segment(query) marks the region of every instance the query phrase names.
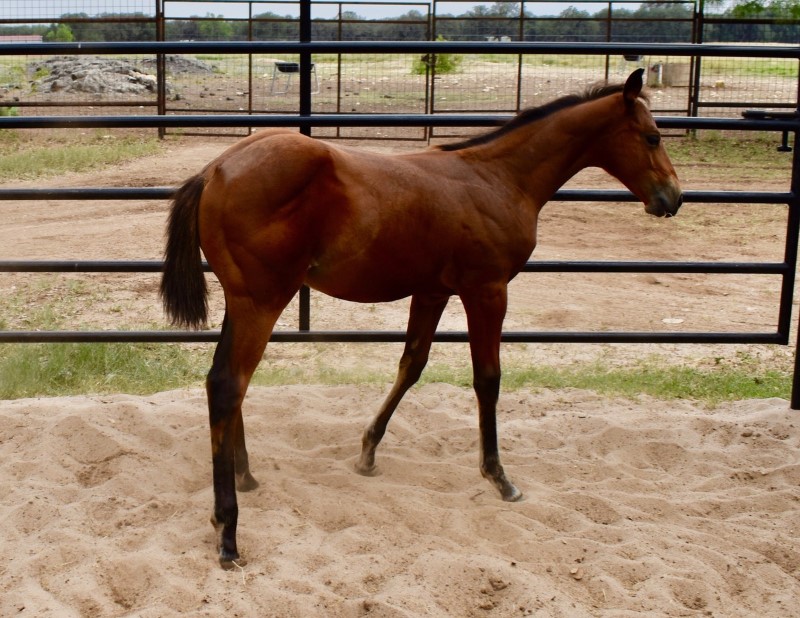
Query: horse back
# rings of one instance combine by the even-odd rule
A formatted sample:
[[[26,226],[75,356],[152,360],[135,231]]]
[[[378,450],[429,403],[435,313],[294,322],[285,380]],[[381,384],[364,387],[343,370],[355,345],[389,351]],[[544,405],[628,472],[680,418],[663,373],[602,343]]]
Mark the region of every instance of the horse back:
[[[478,174],[456,153],[429,151],[415,155],[384,155],[335,146],[288,131],[264,131],[242,141],[211,163],[205,171],[206,187],[201,204],[201,244],[212,268],[243,271],[241,264],[254,258],[268,269],[290,270],[292,279],[302,276],[309,285],[331,295],[350,300],[374,302],[394,299],[419,292],[456,293],[465,277],[510,277],[532,251],[532,230],[523,232],[514,210],[513,195],[503,193],[487,174]]]

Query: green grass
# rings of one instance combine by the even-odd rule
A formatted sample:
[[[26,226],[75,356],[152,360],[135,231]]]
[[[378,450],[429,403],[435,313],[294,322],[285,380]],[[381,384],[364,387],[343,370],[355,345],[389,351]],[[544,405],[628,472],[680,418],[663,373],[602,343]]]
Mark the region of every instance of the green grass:
[[[669,365],[662,361],[648,360],[629,367],[611,367],[598,363],[583,363],[567,367],[504,367],[501,387],[504,391],[573,388],[589,390],[605,395],[635,399],[641,395],[667,400],[685,399],[698,401],[711,407],[725,401],[777,397],[789,399],[791,389],[791,372],[774,369],[722,366],[711,369]],[[471,386],[471,371],[467,369],[460,370],[441,365],[428,368],[421,381],[425,383],[442,382],[464,387]]]
[[[570,387],[590,390],[606,395],[633,398],[641,394],[648,395],[660,399],[681,399],[696,400],[712,406],[723,401],[775,397],[788,398],[791,390],[791,374],[774,370],[750,371],[738,368],[722,367],[706,370],[690,367],[657,365],[645,363],[633,367],[610,368],[599,365],[591,365],[564,370],[545,368],[523,371],[513,371],[506,377],[506,383],[510,389],[525,387],[556,389]]]
[[[99,134],[68,142],[58,139],[42,141],[30,140],[13,131],[0,131],[0,182],[11,180],[39,178],[73,172],[83,172],[102,167],[116,164],[157,153],[162,148],[156,137],[117,137],[106,134]]]
[[[0,399],[97,393],[118,393],[145,394],[182,387],[202,385],[207,368],[202,362],[199,354],[187,352],[179,347],[159,344],[9,344],[0,347]]]
[[[778,178],[789,178],[792,163],[791,156],[777,152],[776,148],[780,143],[780,135],[776,133],[757,134],[733,132],[724,134],[717,131],[699,131],[697,136],[689,136],[666,140],[665,145],[673,164],[690,166],[700,164],[710,164],[722,168],[743,168],[752,174],[753,168],[763,168],[764,176],[774,176]]]
[[[754,58],[728,58],[706,57],[702,59],[702,72],[705,77],[717,76],[721,77],[735,75],[758,77],[777,77],[794,78],[798,76],[798,64],[796,60],[790,59],[766,58],[762,59]]]
[[[0,400],[29,397],[116,393],[145,394],[185,387],[200,388],[210,365],[212,346],[202,348],[165,344],[9,344],[0,347]],[[667,400],[688,399],[712,407],[726,401],[778,397],[788,399],[791,391],[791,372],[774,369],[724,365],[708,369],[670,365],[653,359],[628,367],[609,367],[599,363],[586,363],[563,367],[528,367],[514,366],[503,368],[502,391],[576,388],[590,390],[608,396],[634,399],[641,395]],[[393,379],[393,369],[341,369],[322,363],[302,368],[273,365],[267,359],[252,380],[254,385],[271,386],[301,383],[327,385],[388,385]],[[447,365],[432,365],[424,372],[421,383],[446,383],[466,388],[471,387],[471,371],[467,368],[455,369]]]
[[[178,388],[201,388],[210,365],[213,351],[213,345],[149,344],[10,344],[0,345],[0,399],[51,396],[115,393],[146,394]],[[744,351],[732,357],[713,359],[710,367],[681,366],[662,356],[652,356],[633,365],[617,366],[599,360],[558,367],[525,364],[518,361],[506,363],[503,369],[502,387],[504,391],[575,388],[590,390],[609,396],[632,398],[647,395],[660,399],[691,399],[710,407],[729,400],[776,397],[789,398],[791,390],[791,368],[788,364],[766,363]],[[342,385],[348,384],[388,386],[394,379],[395,363],[377,367],[359,365],[343,368],[337,364],[336,350],[324,344],[308,344],[310,352],[301,363],[266,359],[253,378],[253,385],[270,386],[292,384]],[[65,294],[54,276],[32,283],[30,290],[0,300],[0,316],[23,315],[24,328],[31,330],[56,330],[63,327],[76,306],[87,301],[80,281],[70,284],[72,293]],[[432,363],[423,374],[421,383],[445,383],[470,389],[472,380],[470,366]],[[10,328],[6,316],[0,319],[0,328]],[[29,308],[36,297],[38,301],[33,312]],[[42,303],[41,296],[48,296],[52,299]],[[48,293],[55,289],[60,290],[54,297]]]

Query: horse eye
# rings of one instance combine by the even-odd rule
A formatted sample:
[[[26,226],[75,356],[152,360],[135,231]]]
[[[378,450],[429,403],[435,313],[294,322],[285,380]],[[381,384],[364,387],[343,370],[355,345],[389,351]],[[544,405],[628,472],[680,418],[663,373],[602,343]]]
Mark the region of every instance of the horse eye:
[[[649,145],[655,147],[659,146],[661,139],[661,135],[657,134],[650,134],[646,135],[646,140]]]

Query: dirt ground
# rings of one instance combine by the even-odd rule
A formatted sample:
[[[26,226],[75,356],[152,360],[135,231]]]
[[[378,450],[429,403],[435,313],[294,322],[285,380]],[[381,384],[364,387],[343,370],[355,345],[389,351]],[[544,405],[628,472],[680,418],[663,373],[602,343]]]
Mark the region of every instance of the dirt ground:
[[[506,467],[528,498],[516,505],[503,504],[477,472],[477,439],[473,395],[467,390],[436,383],[414,390],[400,408],[377,458],[382,474],[369,480],[352,472],[362,429],[386,388],[301,385],[252,389],[245,412],[251,456],[262,487],[241,497],[240,541],[249,564],[237,572],[219,571],[207,518],[212,503],[203,393],[196,389],[138,397],[122,395],[0,401],[0,543],[7,558],[0,567],[0,614],[28,616],[603,616],[791,616],[800,602],[800,558],[797,521],[800,441],[797,418],[784,400],[742,401],[710,409],[687,402],[609,399],[581,390],[505,392],[500,402],[500,424]],[[507,329],[774,331],[779,279],[769,276],[521,274],[512,284]],[[676,219],[647,217],[640,204],[551,203],[543,210],[536,259],[781,261],[786,207],[686,204]],[[167,202],[31,202],[3,203],[0,259],[160,259]],[[3,275],[1,293],[60,303],[67,328],[164,327],[154,275],[18,275]],[[778,346],[578,345],[504,345],[505,363],[634,363],[654,356],[666,363],[708,365],[747,354],[771,365],[790,366],[794,350]],[[162,154],[106,170],[14,186],[173,186],[198,170],[231,142],[169,140]],[[274,365],[314,362],[354,367],[394,366],[401,348],[396,345],[275,345],[267,353]],[[312,294],[313,329],[404,328],[407,304],[353,305]],[[785,182],[750,166],[725,171],[708,162],[678,169],[685,190],[788,189]],[[462,345],[436,345],[431,361],[466,365],[468,354]],[[616,183],[592,169],[575,178],[570,187],[617,188]],[[464,329],[463,311],[454,299],[440,328]],[[36,308],[21,306],[6,327],[24,329]],[[387,153],[420,145],[367,143],[359,146]],[[213,327],[223,319],[219,290],[213,290]],[[282,329],[296,328],[296,308],[292,305],[279,323]]]

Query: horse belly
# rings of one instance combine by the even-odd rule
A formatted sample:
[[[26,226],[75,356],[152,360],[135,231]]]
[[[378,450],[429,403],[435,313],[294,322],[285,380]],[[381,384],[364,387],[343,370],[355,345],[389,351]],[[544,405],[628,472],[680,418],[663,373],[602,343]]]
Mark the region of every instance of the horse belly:
[[[367,303],[395,301],[418,293],[453,293],[441,281],[435,268],[420,268],[416,265],[408,263],[401,265],[396,262],[388,263],[373,257],[370,261],[360,264],[345,262],[337,264],[313,263],[306,274],[306,285],[330,296],[349,301]]]

